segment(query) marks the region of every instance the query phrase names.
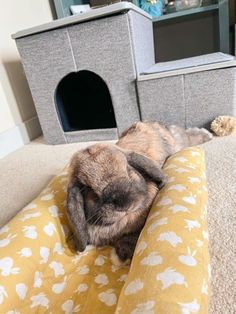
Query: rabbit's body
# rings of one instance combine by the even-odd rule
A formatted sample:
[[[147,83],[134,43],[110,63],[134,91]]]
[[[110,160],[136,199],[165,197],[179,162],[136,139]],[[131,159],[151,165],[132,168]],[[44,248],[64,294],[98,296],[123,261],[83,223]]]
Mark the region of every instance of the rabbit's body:
[[[116,144],[96,144],[78,152],[73,156],[70,167],[70,173],[67,203],[67,214],[76,238],[77,249],[83,251],[88,243],[98,246],[109,244],[114,246],[119,257],[122,261],[132,257],[138,236],[146,220],[151,205],[158,191],[165,184],[165,178],[161,170],[166,158],[184,147],[202,143],[211,139],[211,134],[204,129],[191,129],[187,130],[174,126],[167,128],[156,122],[138,122],[123,133]]]

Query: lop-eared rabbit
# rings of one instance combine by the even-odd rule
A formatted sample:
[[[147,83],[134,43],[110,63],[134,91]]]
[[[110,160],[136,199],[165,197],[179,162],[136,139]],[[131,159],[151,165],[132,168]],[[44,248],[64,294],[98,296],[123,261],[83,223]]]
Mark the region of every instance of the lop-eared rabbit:
[[[66,211],[75,239],[75,248],[79,251],[84,251],[88,243],[96,246],[113,245],[121,262],[131,258],[139,235],[144,225],[152,203],[158,191],[165,183],[165,177],[162,171],[162,166],[167,158],[184,147],[196,145],[209,141],[213,136],[207,130],[195,128],[185,130],[176,126],[166,127],[156,122],[137,122],[123,133],[116,144],[99,143],[77,152],[72,158],[69,170],[69,181]]]

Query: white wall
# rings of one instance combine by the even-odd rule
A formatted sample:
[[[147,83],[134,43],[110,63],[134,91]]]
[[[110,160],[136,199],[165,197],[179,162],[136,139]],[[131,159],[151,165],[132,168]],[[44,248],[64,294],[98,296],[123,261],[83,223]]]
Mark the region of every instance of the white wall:
[[[36,112],[30,92],[23,70],[18,52],[14,41],[11,37],[12,34],[20,30],[48,22],[52,20],[52,14],[48,0],[9,0],[11,1],[0,0],[0,158],[28,142],[32,139],[40,135],[41,132]]]

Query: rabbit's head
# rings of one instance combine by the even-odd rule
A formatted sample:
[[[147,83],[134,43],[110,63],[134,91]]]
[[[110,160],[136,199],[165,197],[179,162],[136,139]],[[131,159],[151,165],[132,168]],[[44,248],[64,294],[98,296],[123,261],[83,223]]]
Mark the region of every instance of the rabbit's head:
[[[142,155],[120,149],[117,145],[109,144],[95,144],[75,154],[71,160],[67,202],[67,214],[77,242],[77,247],[79,251],[83,251],[88,243],[99,245],[109,244],[114,239],[127,232],[132,232],[145,222],[146,217],[144,214],[150,208],[150,202],[148,190],[148,182],[154,182],[159,189],[164,184],[164,177],[161,171],[158,167],[155,162]]]

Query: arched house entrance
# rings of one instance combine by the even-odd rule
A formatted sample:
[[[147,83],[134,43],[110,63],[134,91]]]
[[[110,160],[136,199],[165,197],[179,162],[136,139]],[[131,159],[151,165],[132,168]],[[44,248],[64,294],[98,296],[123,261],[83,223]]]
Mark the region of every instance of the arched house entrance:
[[[78,72],[71,72],[61,79],[55,91],[55,103],[60,120],[62,128],[64,132],[70,132],[100,129],[109,129],[116,128],[116,121],[110,93],[105,81],[98,75],[91,71],[83,70]]]

